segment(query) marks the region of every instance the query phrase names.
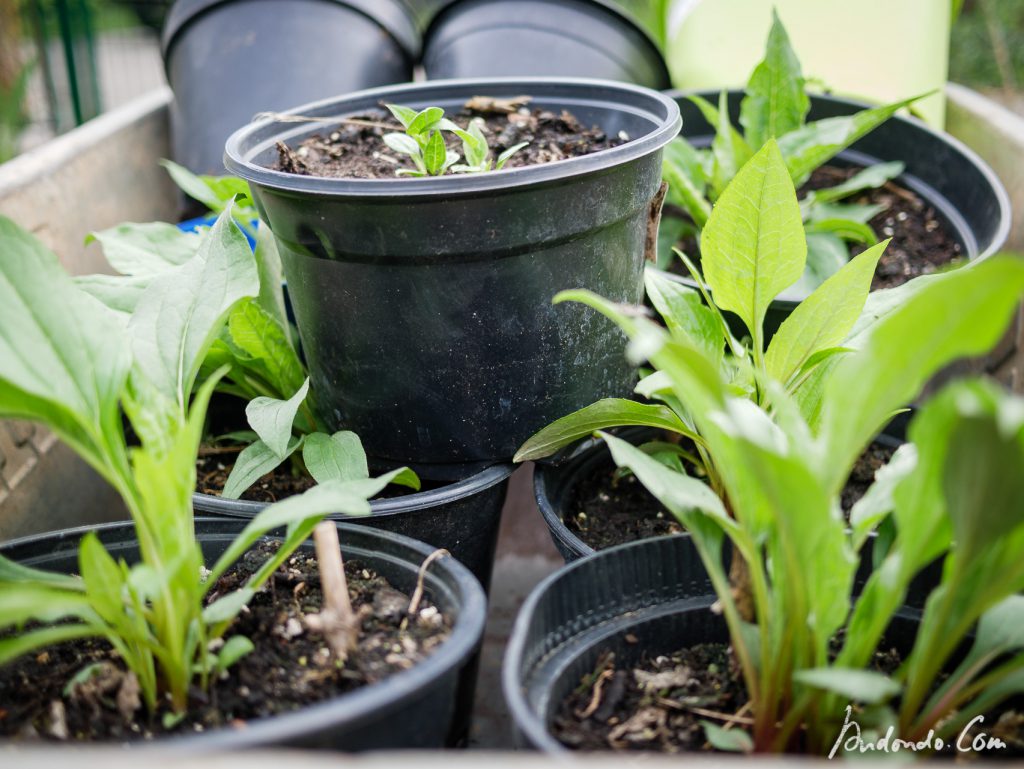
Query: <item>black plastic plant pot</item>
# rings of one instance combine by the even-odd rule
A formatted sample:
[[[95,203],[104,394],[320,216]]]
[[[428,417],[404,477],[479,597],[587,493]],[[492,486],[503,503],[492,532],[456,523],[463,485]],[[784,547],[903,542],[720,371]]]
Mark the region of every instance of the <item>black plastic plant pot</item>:
[[[963,255],[970,259],[984,258],[997,252],[1005,243],[1010,229],[1012,212],[1009,197],[1003,185],[988,165],[970,149],[950,135],[934,130],[919,120],[896,115],[838,155],[838,162],[862,166],[883,162],[902,161],[906,169],[896,182],[913,191],[935,210],[961,247]],[[715,131],[684,92],[672,91],[683,117],[682,135],[697,147],[710,146]],[[811,95],[810,121],[855,113],[871,105],[827,95]],[[770,305],[765,322],[766,337],[771,335],[804,297],[785,292]],[[731,91],[728,96],[732,124],[738,125],[742,91]],[[997,366],[1013,351],[1009,338],[989,355]],[[701,96],[717,103],[718,92],[700,92]],[[691,280],[679,278],[692,286]]]
[[[259,112],[281,110],[302,103],[377,86],[411,80],[421,41],[408,12],[399,0],[289,0],[286,4],[267,0],[178,0],[169,12],[161,39],[167,78],[175,96],[171,109],[172,153],[177,162],[198,173],[223,174],[223,146],[229,135]]]
[[[548,78],[475,80],[414,84],[378,89],[297,108],[296,113],[323,119],[312,124],[263,119],[236,132],[225,147],[228,171],[248,180],[261,213],[276,237],[306,357],[324,421],[333,429],[343,425],[359,434],[370,457],[410,465],[427,478],[464,478],[467,465],[507,461],[528,436],[554,419],[603,397],[629,394],[635,377],[623,354],[625,340],[614,324],[579,303],[552,304],[552,297],[561,289],[586,288],[619,302],[639,303],[649,220],[660,183],[662,149],[680,130],[676,102],[655,91],[614,82]],[[526,94],[538,108],[573,112],[582,123],[632,140],[613,148],[562,161],[486,173],[423,178],[367,179],[320,178],[273,171],[279,140],[292,147],[315,132],[327,130],[338,117],[378,109],[382,100],[420,108],[438,106],[453,114],[472,96],[511,97]]]
[[[460,0],[439,3],[445,7],[438,13],[438,2],[427,0],[426,10],[435,14],[424,37],[423,64],[428,79],[507,76],[560,76],[593,77],[627,82],[658,89],[669,88],[670,76],[656,40],[643,24],[644,19],[629,6],[651,3],[604,2],[597,0]]]
[[[536,463],[534,470],[534,494],[536,502],[556,548],[567,563],[594,554],[596,550],[565,524],[565,520],[573,515],[576,509],[577,490],[583,482],[601,472],[611,472],[615,466],[606,444],[599,440],[587,440],[561,461]],[[904,443],[907,418],[901,415],[887,427],[885,432],[875,437],[875,442],[894,449]],[[637,445],[658,438],[658,431],[645,428],[631,428],[619,434],[625,439]]]
[[[408,495],[372,501],[370,516],[361,518],[331,517],[402,535],[447,550],[473,573],[487,592],[490,582],[502,510],[508,487],[508,480],[515,468],[511,463],[492,466],[465,479],[434,489]],[[194,493],[193,506],[197,515],[225,516],[242,519],[251,519],[266,507],[267,503],[244,500],[232,500],[209,494]]]
[[[617,666],[625,666],[702,643],[728,642],[725,621],[710,609],[717,599],[699,556],[689,537],[677,535],[619,545],[571,564],[542,581],[528,597],[515,622],[502,667],[503,688],[520,740],[527,746],[554,754],[569,751],[551,734],[550,724],[564,698],[594,669],[603,653],[614,652]],[[911,584],[906,605],[900,609],[886,633],[886,642],[906,653],[910,648],[926,597],[937,582],[939,568],[933,565]],[[858,580],[860,585],[868,577],[871,547],[866,547]]]
[[[466,724],[455,724],[460,678],[481,644],[487,602],[479,584],[467,569],[450,557],[435,561],[425,574],[425,591],[434,603],[454,620],[451,636],[421,663],[379,682],[293,712],[251,722],[242,730],[225,729],[181,737],[170,737],[146,744],[160,751],[192,753],[275,746],[313,747],[349,751],[378,749],[443,747],[451,735],[465,731]],[[110,553],[131,563],[139,558],[134,526],[128,522],[54,532],[13,541],[0,546],[3,556],[30,566],[67,573],[78,572],[77,541],[89,531],[95,531]],[[412,594],[422,562],[435,548],[406,537],[350,524],[338,524],[343,556],[366,563],[399,590]],[[202,518],[195,521],[197,537],[208,563],[217,558],[241,531],[246,521]]]

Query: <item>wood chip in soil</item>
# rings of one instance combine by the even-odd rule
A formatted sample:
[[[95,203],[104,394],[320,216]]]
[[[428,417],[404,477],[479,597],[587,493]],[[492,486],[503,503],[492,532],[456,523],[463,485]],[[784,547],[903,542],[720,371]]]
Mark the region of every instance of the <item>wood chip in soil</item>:
[[[570,495],[571,514],[562,519],[566,526],[590,547],[600,550],[622,543],[683,532],[681,525],[646,489],[631,473],[620,477],[615,466],[610,460],[599,465],[579,482]],[[858,459],[842,493],[841,503],[844,513],[848,513],[874,481],[875,472],[890,461],[895,449],[875,441]]]
[[[869,221],[879,240],[893,238],[880,259],[872,283],[872,290],[897,287],[914,278],[934,272],[964,260],[963,249],[948,223],[919,194],[891,180],[880,188],[853,195],[841,202],[862,205],[882,205],[884,209]],[[798,195],[802,198],[808,191],[834,186],[850,178],[862,168],[827,165],[816,170]],[[689,238],[678,245],[689,256],[700,258],[695,239]],[[669,270],[682,275],[689,274],[680,259],[673,259]],[[667,206],[664,215],[687,218],[685,213]],[[861,244],[851,244],[850,253],[854,256],[866,250]]]
[[[568,111],[557,113],[522,105],[510,112],[502,108],[501,101],[478,97],[466,104],[478,109],[466,107],[456,114],[447,116],[464,129],[471,118],[478,117],[484,120],[483,129],[494,158],[504,151],[522,142],[529,142],[528,146],[514,154],[505,165],[505,169],[550,163],[589,154],[626,143],[631,138],[625,135],[609,136],[597,126],[587,127]],[[395,170],[414,167],[412,160],[389,149],[382,139],[384,134],[404,130],[385,109],[351,117],[325,133],[317,133],[305,139],[295,148],[278,143],[279,157],[274,169],[296,174],[332,178],[375,179],[399,179]],[[461,140],[454,134],[443,132],[449,149],[463,154]]]
[[[311,551],[298,551],[277,572],[234,623],[226,636],[245,635],[257,648],[214,682],[208,694],[194,689],[186,717],[168,730],[162,726],[163,711],[152,716],[138,703],[137,692],[117,655],[102,641],[69,642],[38,651],[0,669],[0,736],[31,741],[103,741],[126,742],[148,739],[169,733],[192,733],[221,728],[245,728],[250,721],[293,711],[384,679],[422,661],[450,636],[451,622],[430,601],[422,601],[414,617],[407,615],[410,599],[365,565],[353,560],[345,564],[352,604],[362,622],[359,646],[341,666],[321,634],[307,627],[306,618],[322,610],[322,596],[316,559]],[[265,541],[250,551],[216,585],[208,601],[239,587],[276,550],[277,544]],[[63,690],[72,677],[89,664],[100,664],[99,674],[65,694]]]

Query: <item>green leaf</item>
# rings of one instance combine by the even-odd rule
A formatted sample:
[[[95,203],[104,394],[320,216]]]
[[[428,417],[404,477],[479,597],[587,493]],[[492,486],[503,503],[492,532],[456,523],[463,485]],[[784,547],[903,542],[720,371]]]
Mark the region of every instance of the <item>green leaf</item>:
[[[244,299],[228,317],[228,332],[232,343],[253,360],[241,362],[247,367],[254,362],[258,364],[262,373],[270,384],[281,394],[293,393],[301,388],[306,377],[304,367],[290,339],[287,329],[255,300]]]
[[[407,129],[411,125],[418,115],[417,111],[411,108],[395,104],[384,104],[387,108],[402,125]]]
[[[791,289],[789,295],[806,296],[812,293],[826,281],[840,271],[848,262],[850,258],[849,250],[845,242],[838,236],[830,233],[809,233],[807,237],[807,259],[804,272],[800,279]]]
[[[820,433],[825,443],[821,455],[829,466],[823,469],[833,489],[840,488],[858,455],[894,411],[910,404],[925,384],[942,367],[959,358],[979,355],[992,348],[1005,330],[1024,290],[1024,261],[1011,257],[993,257],[923,281],[917,291],[897,294],[903,302],[880,313],[857,340],[848,339],[846,344],[859,349],[840,358],[825,386]]]
[[[81,276],[75,276],[73,280],[76,286],[99,301],[112,310],[129,315],[135,311],[139,300],[152,279],[148,276],[140,277],[131,277],[100,274]]]
[[[146,223],[125,223],[103,231],[91,233],[85,242],[99,242],[110,265],[121,274],[129,276],[153,276],[161,274],[174,267],[182,265],[195,256],[202,239],[198,233],[183,231],[173,224],[161,222]]]
[[[836,693],[849,700],[870,705],[879,704],[897,695],[901,689],[900,685],[884,674],[870,670],[828,667],[796,671],[792,676],[795,681],[812,687]]]
[[[233,620],[242,609],[251,600],[255,591],[249,588],[241,588],[228,593],[218,598],[203,609],[202,618],[205,623],[210,625]]]
[[[289,325],[285,304],[283,288],[283,274],[282,265],[275,238],[267,226],[259,221],[256,231],[254,256],[256,261],[260,287],[257,301],[261,309],[271,317],[283,329],[287,329]]]
[[[632,425],[661,428],[675,433],[693,437],[693,433],[672,410],[662,405],[638,403],[630,400],[614,398],[606,398],[557,420],[531,436],[519,449],[513,459],[517,463],[541,458],[551,455],[559,449],[581,438],[591,436],[595,431],[614,427]]]
[[[817,352],[837,346],[847,337],[861,313],[868,296],[876,266],[889,241],[885,241],[858,255],[804,300],[782,324],[772,339],[766,354],[765,363],[769,375],[784,383],[800,371],[806,361]]]
[[[499,154],[496,161],[496,170],[501,170],[510,158],[525,147],[529,145],[529,142],[521,142],[510,147]]]
[[[809,192],[805,200],[805,204],[817,204],[835,202],[856,193],[866,190],[878,188],[903,173],[905,166],[900,160],[884,163],[878,163],[863,169],[846,181],[834,186],[820,189]]]
[[[707,720],[699,720],[708,742],[717,750],[736,753],[752,753],[754,749],[753,740],[749,734],[741,728],[727,729]]]
[[[184,192],[197,201],[204,204],[210,211],[221,212],[227,207],[221,197],[213,191],[203,178],[194,174],[187,169],[169,160],[164,159],[159,162],[168,172],[175,184]]]
[[[231,310],[243,298],[256,296],[259,291],[258,275],[253,254],[244,235],[234,222],[229,208],[217,218],[217,222],[204,237],[197,256],[179,270],[156,277],[143,294],[129,324],[135,361],[140,371],[157,389],[184,409],[203,359]]]
[[[241,635],[235,635],[225,641],[224,645],[217,654],[217,666],[218,670],[225,671],[237,663],[246,656],[255,650],[255,646],[249,638]]]
[[[343,481],[369,477],[367,459],[360,440],[356,434],[350,431],[339,431],[332,435],[321,433],[314,433],[306,436],[303,448],[303,460],[311,476],[319,483],[334,480]]]
[[[421,148],[418,142],[406,133],[387,133],[382,138],[386,145],[395,152],[412,156],[419,156],[421,153]]]
[[[302,445],[303,438],[296,438],[288,446],[283,457],[271,449],[262,441],[256,441],[241,451],[234,465],[222,491],[221,496],[227,499],[238,499],[257,480],[278,467]]]
[[[3,665],[33,651],[68,641],[99,636],[100,630],[89,625],[75,623],[43,628],[20,633],[11,637],[0,639],[0,665]]]
[[[810,123],[779,138],[778,142],[795,186],[802,186],[813,171],[894,115],[899,110],[928,94],[919,96],[880,107],[864,110],[853,115],[828,118]]]
[[[117,625],[122,621],[126,609],[123,597],[124,579],[120,568],[100,542],[95,532],[89,532],[81,540],[78,554],[79,568],[92,607],[104,620],[113,625]]]
[[[649,267],[645,269],[644,278],[647,296],[665,322],[671,333],[689,345],[701,349],[711,361],[721,359],[725,343],[720,323],[714,312],[704,304],[698,291],[674,280],[658,270]]]
[[[680,137],[666,145],[663,158],[662,174],[664,179],[669,185],[668,200],[682,207],[689,215],[698,228],[703,228],[711,212],[711,206],[705,198],[705,193],[708,181],[698,151],[684,139]]]
[[[714,160],[711,182],[711,186],[715,198],[719,198],[744,164],[748,161],[752,154],[752,150],[730,123],[727,102],[727,93],[724,91],[720,93],[718,110],[714,114],[717,119],[715,136],[712,142],[712,153]]]
[[[6,217],[0,216],[0,411],[0,416],[33,420],[47,425],[110,481],[120,468],[112,465],[121,433],[118,399],[126,381],[131,360],[127,336],[115,313],[75,286],[52,252]]]
[[[4,628],[21,625],[29,621],[52,623],[71,618],[86,619],[95,618],[89,598],[80,590],[70,590],[50,584],[24,582],[3,584],[0,593],[0,628]]]
[[[440,175],[444,170],[447,159],[447,149],[441,132],[435,131],[431,136],[426,145],[423,151],[423,159],[427,172],[432,175]]]
[[[309,381],[308,376],[299,389],[286,401],[263,396],[254,399],[246,406],[246,415],[250,425],[264,443],[283,460],[287,452],[292,435],[292,427],[297,413],[309,390]]]
[[[26,582],[35,583],[71,590],[84,591],[84,585],[79,577],[29,567],[6,558],[0,555],[0,583],[22,583]]]
[[[769,139],[780,137],[802,126],[810,107],[810,101],[806,93],[800,63],[791,45],[785,29],[777,14],[773,8],[773,23],[768,37],[764,59],[755,68],[747,84],[745,96],[741,104],[740,123],[744,128],[745,138],[750,147],[759,148]]]
[[[770,302],[782,291],[798,280],[803,272],[806,258],[806,243],[795,191],[775,142],[771,140],[740,171],[716,205],[702,235],[702,269],[718,308],[736,313],[742,319],[753,336],[757,348],[763,338],[763,321]]]
[[[408,134],[415,136],[424,134],[434,129],[437,125],[444,115],[444,110],[437,107],[429,107],[419,112],[412,121],[406,128]]]
[[[853,505],[849,516],[855,549],[859,549],[882,520],[892,512],[895,506],[894,490],[917,467],[917,448],[909,442],[898,448],[888,463],[876,472],[875,479],[864,495]]]
[[[817,218],[807,224],[805,229],[808,235],[817,234],[832,234],[846,241],[864,244],[874,244],[878,241],[874,231],[869,225],[851,219],[835,218]]]

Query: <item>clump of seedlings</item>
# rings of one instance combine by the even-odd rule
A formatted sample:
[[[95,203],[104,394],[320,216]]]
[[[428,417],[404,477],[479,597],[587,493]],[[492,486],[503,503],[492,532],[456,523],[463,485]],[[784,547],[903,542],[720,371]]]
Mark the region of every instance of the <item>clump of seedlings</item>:
[[[742,132],[731,124],[726,93],[721,92],[717,107],[696,94],[689,97],[717,132],[709,149],[698,149],[681,136],[667,146],[662,170],[669,187],[667,202],[686,217],[664,217],[660,266],[666,268],[672,263],[671,246],[689,238],[703,246],[701,234],[713,208],[740,168],[771,139],[776,140],[792,182],[801,189],[829,160],[922,96],[851,114],[806,123],[810,103],[808,84],[783,25],[776,15],[767,41],[765,55],[751,75],[739,110]],[[837,173],[827,178],[822,174],[816,175],[799,205],[806,228],[808,254],[802,278],[795,285],[807,294],[849,261],[851,245],[860,248],[879,242],[870,222],[884,210],[882,205],[850,203],[849,199],[863,192],[881,188],[905,170],[902,162],[878,163],[852,174]]]
[[[260,268],[228,205],[208,232],[185,241],[164,228],[131,228],[118,239],[103,235],[120,266],[133,265],[131,277],[122,281],[73,281],[50,251],[8,219],[0,217],[0,389],[0,416],[37,421],[52,430],[120,493],[136,528],[140,560],[131,564],[110,554],[95,532],[84,535],[79,548],[79,576],[47,572],[0,559],[0,664],[10,663],[54,644],[91,639],[108,641],[125,672],[127,712],[142,708],[169,729],[184,717],[194,697],[253,650],[252,640],[231,630],[236,619],[327,513],[369,514],[369,499],[391,482],[417,483],[407,468],[370,479],[359,442],[346,442],[345,451],[332,454],[332,470],[318,487],[261,511],[206,571],[194,526],[191,499],[196,480],[195,460],[211,395],[225,380],[251,370],[254,359],[239,352],[229,360],[211,362],[211,350],[224,341],[224,327],[236,318],[270,318],[261,305]],[[211,600],[219,580],[243,558],[251,568],[248,578]],[[253,566],[247,552],[274,529],[286,529],[282,542]],[[114,287],[106,305],[92,296]],[[148,238],[160,248],[141,248]]]
[[[555,301],[582,301],[614,321],[630,339],[629,355],[653,368],[636,387],[651,403],[607,399],[560,420],[531,438],[516,458],[536,458],[597,430],[618,466],[627,468],[689,531],[716,592],[747,698],[742,711],[711,720],[705,737],[720,750],[829,752],[850,710],[866,734],[915,741],[949,737],[1024,687],[1024,604],[1016,594],[1024,586],[1024,404],[985,382],[957,383],[923,409],[910,429],[910,443],[899,449],[846,521],[840,512],[840,495],[855,460],[893,413],[910,403],[937,370],[958,357],[981,354],[999,340],[1024,289],[1024,264],[1011,257],[995,257],[869,295],[870,279],[884,243],[856,256],[801,303],[766,346],[761,330],[768,304],[804,272],[807,247],[791,172],[777,143],[771,139],[740,170],[718,200],[703,230],[703,275],[689,262],[699,292],[648,269],[646,288],[665,325],[655,322],[643,308],[618,305],[584,290],[561,292]],[[891,675],[869,668],[914,577],[936,559],[943,559],[942,579],[928,601],[912,647]],[[666,443],[636,447],[603,430],[627,424],[658,427],[690,440],[692,450]],[[874,568],[862,591],[854,587],[860,551],[873,542]],[[743,341],[732,336],[722,311],[736,313],[750,333]],[[954,651],[965,642],[971,649],[961,662]],[[731,544],[731,566],[723,567],[726,543]]]

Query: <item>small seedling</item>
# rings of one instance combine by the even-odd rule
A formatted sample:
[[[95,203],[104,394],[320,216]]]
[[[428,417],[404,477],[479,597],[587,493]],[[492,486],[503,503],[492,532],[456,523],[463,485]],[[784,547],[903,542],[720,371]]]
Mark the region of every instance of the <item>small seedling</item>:
[[[501,170],[509,159],[516,153],[528,145],[528,142],[522,142],[507,149],[498,155],[496,161],[492,161],[490,148],[483,130],[483,121],[479,118],[474,118],[469,123],[467,130],[455,128],[450,129],[460,137],[463,143],[463,151],[465,159],[465,163],[452,166],[452,171],[463,173],[478,173],[490,171],[493,165],[494,170]]]

